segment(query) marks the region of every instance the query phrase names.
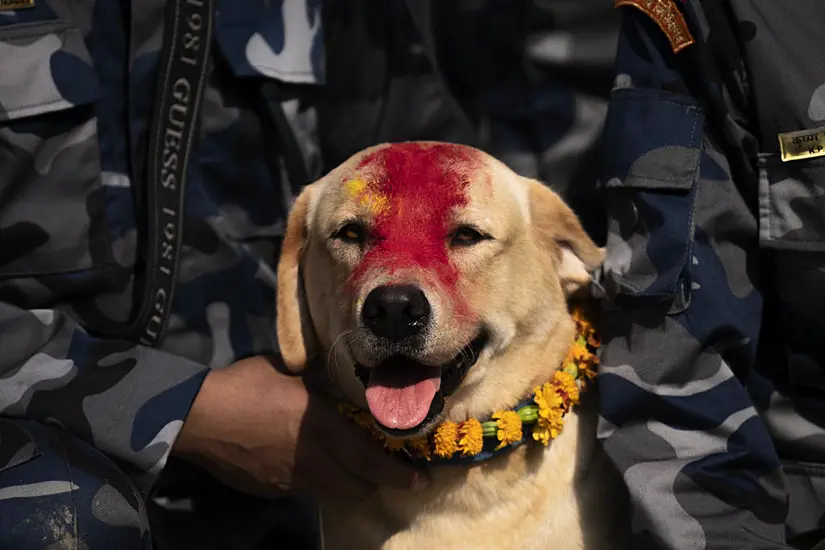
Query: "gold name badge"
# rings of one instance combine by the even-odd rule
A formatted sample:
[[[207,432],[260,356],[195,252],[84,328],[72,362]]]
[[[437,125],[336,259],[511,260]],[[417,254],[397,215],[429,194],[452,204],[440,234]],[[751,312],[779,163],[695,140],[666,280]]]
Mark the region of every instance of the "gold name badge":
[[[783,133],[778,135],[782,161],[785,162],[825,156],[825,128],[819,128],[815,129],[805,130]]]
[[[35,6],[35,0],[0,0],[0,11],[27,8],[31,8]]]

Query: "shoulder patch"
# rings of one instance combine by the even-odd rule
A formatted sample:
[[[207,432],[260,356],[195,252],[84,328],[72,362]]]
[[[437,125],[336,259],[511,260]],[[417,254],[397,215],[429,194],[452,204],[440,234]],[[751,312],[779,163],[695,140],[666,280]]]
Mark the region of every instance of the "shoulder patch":
[[[35,0],[0,0],[0,11],[35,7]]]
[[[690,31],[683,15],[676,5],[674,0],[614,0],[614,7],[631,6],[638,8],[651,18],[661,29],[667,37],[674,53],[677,53],[696,42]]]

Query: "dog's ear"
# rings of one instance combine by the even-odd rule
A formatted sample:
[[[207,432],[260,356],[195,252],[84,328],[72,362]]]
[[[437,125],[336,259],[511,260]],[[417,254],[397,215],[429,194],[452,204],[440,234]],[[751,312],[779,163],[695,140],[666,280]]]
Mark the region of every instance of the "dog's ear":
[[[309,236],[309,219],[311,196],[315,190],[311,184],[300,193],[290,211],[277,270],[277,334],[281,357],[289,370],[296,373],[303,371],[308,362],[312,338],[312,326],[301,280],[301,262]]]
[[[578,291],[590,283],[591,279],[590,273],[602,264],[605,254],[604,249],[597,246],[584,230],[578,217],[566,203],[554,192],[546,186],[535,180],[529,180],[529,195],[532,223],[539,241],[548,252],[558,257],[558,272],[563,289],[568,296]]]

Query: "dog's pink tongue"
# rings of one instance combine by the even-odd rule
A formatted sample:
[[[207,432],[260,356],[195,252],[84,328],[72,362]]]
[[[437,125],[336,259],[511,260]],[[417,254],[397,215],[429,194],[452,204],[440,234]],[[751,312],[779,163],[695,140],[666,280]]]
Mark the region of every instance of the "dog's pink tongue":
[[[370,411],[376,421],[387,428],[404,430],[414,428],[424,421],[437,391],[440,389],[441,377],[440,367],[429,367],[401,360],[383,363],[371,369],[366,395]]]

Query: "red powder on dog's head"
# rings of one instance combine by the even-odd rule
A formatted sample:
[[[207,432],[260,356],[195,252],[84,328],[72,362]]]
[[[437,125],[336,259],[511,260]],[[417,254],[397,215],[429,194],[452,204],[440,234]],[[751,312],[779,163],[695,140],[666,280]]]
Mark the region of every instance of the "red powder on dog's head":
[[[374,239],[352,277],[356,281],[369,271],[377,267],[391,272],[398,268],[419,267],[434,272],[448,291],[454,290],[459,274],[448,258],[448,236],[453,210],[467,203],[466,189],[469,182],[470,167],[475,160],[474,149],[448,144],[433,144],[401,143],[388,146],[366,156],[358,166],[358,170],[364,170],[365,182],[363,192],[374,195],[373,204],[381,204],[371,229]]]

